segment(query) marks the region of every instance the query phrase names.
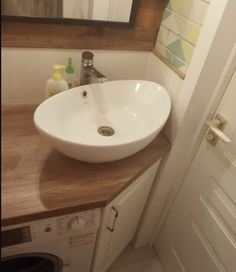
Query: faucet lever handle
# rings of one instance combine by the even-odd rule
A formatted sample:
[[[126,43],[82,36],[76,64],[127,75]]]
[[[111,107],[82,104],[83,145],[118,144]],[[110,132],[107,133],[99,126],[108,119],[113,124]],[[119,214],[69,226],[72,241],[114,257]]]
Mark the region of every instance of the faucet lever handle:
[[[89,67],[93,67],[93,58],[94,56],[92,52],[88,51],[84,51],[83,53],[82,51],[82,64],[83,66],[88,68]]]
[[[82,51],[82,59],[86,59],[91,60],[93,59],[94,55],[92,52],[88,51],[84,51],[83,53]]]

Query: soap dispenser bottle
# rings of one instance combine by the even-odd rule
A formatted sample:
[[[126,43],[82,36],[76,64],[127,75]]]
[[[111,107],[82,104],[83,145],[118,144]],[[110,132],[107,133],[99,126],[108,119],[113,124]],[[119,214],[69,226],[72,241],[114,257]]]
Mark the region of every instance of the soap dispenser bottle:
[[[58,64],[54,64],[53,67],[54,71],[51,78],[46,82],[45,92],[46,90],[46,98],[50,97],[62,91],[69,89],[68,83],[62,78],[62,75],[60,71],[61,69],[65,68],[65,65]]]
[[[73,64],[72,66],[72,59],[70,56],[68,59],[68,63],[65,70],[66,72],[66,80],[68,84],[69,88],[70,89],[76,86],[75,77]]]

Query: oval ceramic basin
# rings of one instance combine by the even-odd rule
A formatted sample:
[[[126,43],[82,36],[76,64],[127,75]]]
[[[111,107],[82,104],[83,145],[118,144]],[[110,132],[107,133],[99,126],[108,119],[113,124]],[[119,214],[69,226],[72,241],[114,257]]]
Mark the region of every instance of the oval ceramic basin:
[[[148,145],[158,134],[166,122],[170,112],[171,105],[169,96],[166,90],[160,85],[149,81],[133,80],[119,80],[85,85],[65,91],[47,99],[38,106],[34,114],[34,122],[40,134],[59,151],[68,156],[75,159],[87,162],[107,162],[121,159],[129,156],[139,151]]]

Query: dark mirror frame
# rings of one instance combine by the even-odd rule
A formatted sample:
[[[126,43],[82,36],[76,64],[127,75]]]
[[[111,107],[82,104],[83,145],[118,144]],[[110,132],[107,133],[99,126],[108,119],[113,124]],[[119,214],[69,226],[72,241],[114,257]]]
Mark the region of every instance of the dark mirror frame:
[[[87,26],[118,27],[131,28],[134,26],[138,5],[140,0],[133,0],[131,8],[130,19],[129,17],[129,22],[106,21],[98,20],[77,19],[63,18],[61,19],[53,18],[33,17],[17,16],[1,15],[1,20],[4,21],[11,21],[16,22],[14,21],[33,23],[40,23],[61,24],[80,25]]]

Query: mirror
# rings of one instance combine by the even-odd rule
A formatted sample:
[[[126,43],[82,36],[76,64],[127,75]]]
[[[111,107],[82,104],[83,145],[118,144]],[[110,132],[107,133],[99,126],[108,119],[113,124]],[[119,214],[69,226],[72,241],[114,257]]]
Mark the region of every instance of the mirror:
[[[138,0],[1,0],[1,11],[3,20],[42,22],[51,23],[60,23],[85,24],[96,25],[100,24],[105,25],[125,25],[129,26],[133,25]]]

